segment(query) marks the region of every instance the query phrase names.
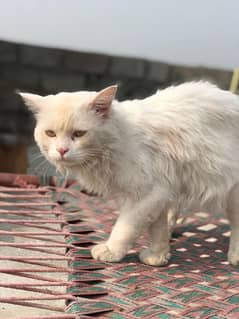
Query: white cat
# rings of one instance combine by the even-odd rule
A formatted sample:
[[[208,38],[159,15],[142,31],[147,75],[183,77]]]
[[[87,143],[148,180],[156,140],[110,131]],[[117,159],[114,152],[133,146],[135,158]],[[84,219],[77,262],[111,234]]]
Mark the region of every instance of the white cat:
[[[235,265],[239,264],[239,98],[230,92],[222,90],[207,82],[191,82],[167,88],[145,99],[120,102],[114,99],[117,87],[111,86],[99,92],[82,91],[73,93],[61,93],[44,97],[27,93],[19,93],[36,116],[35,138],[43,154],[52,163],[62,172],[71,172],[87,190],[106,196],[114,197],[120,209],[120,215],[107,242],[96,245],[92,250],[92,255],[95,259],[112,262],[120,261],[143,231],[147,230],[150,238],[149,247],[140,253],[140,259],[145,263],[151,265],[162,265],[168,262],[169,254],[169,233],[167,215],[169,210],[180,211],[184,209],[193,211],[202,209],[210,211],[225,211],[231,223],[231,236],[228,259],[231,264]]]

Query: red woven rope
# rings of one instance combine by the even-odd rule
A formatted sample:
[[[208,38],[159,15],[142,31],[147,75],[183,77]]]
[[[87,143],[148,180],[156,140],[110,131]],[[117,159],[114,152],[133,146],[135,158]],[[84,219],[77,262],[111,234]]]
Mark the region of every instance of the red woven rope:
[[[76,258],[70,256],[66,256],[62,250],[73,248],[74,246],[65,242],[65,237],[70,235],[70,232],[63,227],[67,223],[60,205],[56,202],[52,201],[51,196],[52,188],[46,187],[32,188],[0,187],[0,224],[11,226],[11,230],[0,229],[0,240],[4,236],[29,239],[28,243],[0,241],[0,248],[16,248],[22,251],[27,250],[31,252],[37,252],[44,253],[44,256],[32,256],[28,257],[12,256],[0,256],[0,261],[17,262],[18,268],[13,264],[11,268],[0,267],[0,273],[10,275],[13,279],[11,283],[0,282],[0,288],[15,289],[22,291],[38,293],[43,295],[24,296],[24,293],[20,296],[0,297],[0,303],[3,303],[52,311],[55,313],[54,315],[50,315],[19,317],[19,319],[76,319],[78,315],[56,314],[64,312],[64,307],[59,307],[55,305],[42,303],[45,301],[58,300],[73,301],[77,298],[71,294],[54,290],[54,288],[63,287],[69,287],[74,284],[60,279],[60,273],[70,274],[73,270],[69,267],[62,267],[49,261],[72,261]],[[34,280],[34,283],[19,283],[16,281],[17,277]],[[59,279],[49,277],[41,274],[59,273]],[[19,267],[20,264],[31,265],[35,268]],[[21,230],[13,229],[20,226]],[[36,243],[31,240],[36,240],[41,241]],[[13,220],[12,216],[17,216]],[[27,231],[30,227],[32,230]],[[59,240],[55,238],[59,236]]]

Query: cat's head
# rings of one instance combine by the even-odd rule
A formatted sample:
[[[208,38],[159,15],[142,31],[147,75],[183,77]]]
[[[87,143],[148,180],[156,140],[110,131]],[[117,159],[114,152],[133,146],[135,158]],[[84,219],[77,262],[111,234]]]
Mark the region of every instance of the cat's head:
[[[116,93],[117,86],[111,86],[99,92],[83,91],[68,93],[63,92],[55,95],[42,96],[34,94],[18,92],[21,96],[28,107],[34,114],[36,118],[36,125],[34,135],[36,141],[41,151],[50,162],[59,168],[64,167],[68,167],[88,162],[100,153],[99,133],[107,123],[110,117],[111,111],[111,105]]]

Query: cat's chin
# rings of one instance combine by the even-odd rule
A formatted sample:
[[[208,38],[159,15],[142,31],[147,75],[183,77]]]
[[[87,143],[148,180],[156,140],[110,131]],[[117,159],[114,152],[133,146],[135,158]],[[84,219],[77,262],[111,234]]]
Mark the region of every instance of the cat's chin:
[[[75,162],[67,159],[58,159],[60,160],[55,160],[54,163],[56,166],[68,167],[75,166],[76,164]]]
[[[75,165],[71,161],[71,164],[69,161],[65,161],[61,160],[62,161],[56,161],[52,162],[52,163],[61,174],[64,175],[64,176],[69,174],[73,169]]]

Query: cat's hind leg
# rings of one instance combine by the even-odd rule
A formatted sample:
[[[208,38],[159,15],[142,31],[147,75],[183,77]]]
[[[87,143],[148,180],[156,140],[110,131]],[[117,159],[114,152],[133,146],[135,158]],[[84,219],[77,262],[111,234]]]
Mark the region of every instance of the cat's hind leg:
[[[228,260],[230,264],[235,265],[239,265],[239,184],[237,184],[232,190],[229,195],[227,205],[227,215],[231,225],[231,234],[229,247],[228,256]]]
[[[139,256],[141,261],[146,264],[154,266],[159,266],[167,264],[170,257],[170,252],[169,241],[171,236],[171,232],[168,223],[168,215],[167,211],[161,211],[160,215],[156,221],[150,225],[148,230],[149,236],[149,247],[141,251]],[[175,220],[176,222],[176,215]]]
[[[176,226],[179,215],[179,213],[174,209],[169,209],[168,212],[168,226],[170,234],[172,234],[174,227]]]

